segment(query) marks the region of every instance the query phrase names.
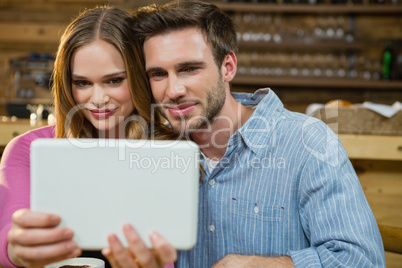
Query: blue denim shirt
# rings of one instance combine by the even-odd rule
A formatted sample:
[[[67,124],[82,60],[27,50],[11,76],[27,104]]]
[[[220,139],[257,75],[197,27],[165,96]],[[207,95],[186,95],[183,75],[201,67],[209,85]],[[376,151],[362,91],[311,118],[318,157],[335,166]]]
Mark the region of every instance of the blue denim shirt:
[[[179,251],[176,267],[210,267],[228,254],[271,256],[289,255],[297,267],[385,267],[384,249],[376,221],[363,192],[358,179],[345,151],[338,138],[323,122],[305,115],[286,110],[274,92],[268,89],[261,89],[254,94],[232,93],[238,102],[247,106],[257,106],[253,114],[245,124],[233,134],[229,141],[225,155],[211,172],[207,168],[199,189],[199,215],[197,241],[196,247],[188,251]],[[201,157],[202,162],[206,167],[205,158]]]

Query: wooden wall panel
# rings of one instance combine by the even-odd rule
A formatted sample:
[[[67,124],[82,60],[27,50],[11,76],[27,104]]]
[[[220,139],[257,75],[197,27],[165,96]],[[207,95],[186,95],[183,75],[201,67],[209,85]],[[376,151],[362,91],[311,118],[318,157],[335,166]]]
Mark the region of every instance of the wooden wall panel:
[[[387,38],[398,39],[402,39],[402,16],[399,16],[360,16],[356,17],[356,26],[358,38],[365,40],[384,40]]]
[[[21,23],[11,22],[7,23],[3,22],[4,23],[0,23],[0,42],[9,43],[21,43],[25,42],[34,43],[53,43],[57,45],[59,38],[64,30],[65,26],[63,24],[53,23],[31,23],[27,22]]]

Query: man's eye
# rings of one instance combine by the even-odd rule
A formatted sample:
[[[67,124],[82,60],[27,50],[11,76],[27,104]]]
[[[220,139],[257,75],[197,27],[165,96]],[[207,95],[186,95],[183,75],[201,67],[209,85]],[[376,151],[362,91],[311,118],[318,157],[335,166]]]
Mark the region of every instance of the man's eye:
[[[112,85],[117,85],[121,84],[124,79],[125,78],[119,77],[118,78],[114,78],[109,80],[108,83]]]
[[[164,72],[154,72],[150,74],[150,77],[153,78],[161,78],[165,76],[167,74]]]
[[[183,69],[183,71],[188,72],[193,72],[199,69],[199,67],[189,66],[191,67],[187,67]]]
[[[73,85],[75,85],[77,87],[84,87],[90,85],[90,82],[83,80],[75,80],[73,81]]]

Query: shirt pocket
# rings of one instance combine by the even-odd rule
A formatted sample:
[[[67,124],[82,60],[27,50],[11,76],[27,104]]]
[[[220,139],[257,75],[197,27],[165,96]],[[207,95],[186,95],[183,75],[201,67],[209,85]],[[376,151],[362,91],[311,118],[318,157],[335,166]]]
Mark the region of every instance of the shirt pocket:
[[[256,202],[249,201],[233,200],[232,204],[232,211],[234,215],[246,217],[252,219],[259,221],[272,222],[277,222],[281,220],[281,207],[277,205],[263,204]]]
[[[263,203],[249,200],[232,199],[231,206],[231,225],[233,229],[233,235],[232,240],[236,254],[251,255],[270,256],[274,255],[280,245],[277,244],[280,238],[281,225],[283,209],[280,205]]]

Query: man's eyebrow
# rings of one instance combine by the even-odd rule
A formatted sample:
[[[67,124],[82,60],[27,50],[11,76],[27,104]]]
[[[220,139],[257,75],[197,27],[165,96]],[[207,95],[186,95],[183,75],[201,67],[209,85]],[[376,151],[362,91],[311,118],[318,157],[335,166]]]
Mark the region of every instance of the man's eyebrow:
[[[182,62],[175,65],[175,68],[178,69],[182,68],[183,67],[194,65],[199,65],[197,66],[204,65],[205,65],[205,62],[201,61],[185,61],[187,62]],[[147,68],[146,71],[147,73],[154,72],[159,72],[164,71],[166,70],[160,67],[149,67],[151,68]]]
[[[188,62],[183,62],[176,65],[176,68],[179,68],[191,65],[203,65],[206,63],[202,61],[186,61]]]
[[[109,74],[103,76],[103,78],[107,78],[121,75],[124,74],[125,76],[127,72],[125,71],[120,71],[122,72],[118,72]],[[72,74],[72,78],[77,79],[87,79],[87,77],[76,74]]]
[[[146,73],[155,72],[159,72],[164,71],[164,69],[160,67],[151,67],[146,69]]]

